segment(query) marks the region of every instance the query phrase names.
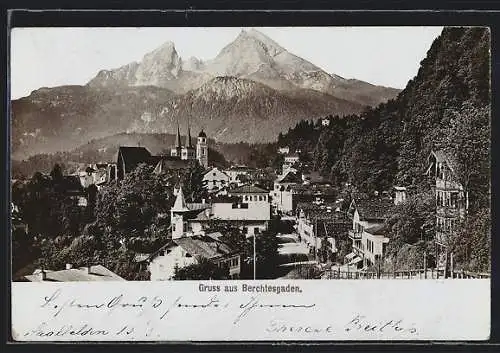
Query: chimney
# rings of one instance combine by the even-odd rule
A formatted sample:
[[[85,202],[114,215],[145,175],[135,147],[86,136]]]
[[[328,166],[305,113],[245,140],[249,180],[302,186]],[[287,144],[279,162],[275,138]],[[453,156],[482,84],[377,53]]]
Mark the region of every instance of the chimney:
[[[91,274],[91,265],[88,265],[84,267],[83,270],[85,273],[86,274]]]
[[[205,204],[206,202],[205,198],[204,197],[201,201],[202,204]]]
[[[66,265],[66,270],[68,270],[72,269],[73,265],[72,267],[72,264],[68,263]]]
[[[46,279],[46,273],[44,269],[40,269],[42,270],[38,270],[37,275],[39,281],[45,281]]]

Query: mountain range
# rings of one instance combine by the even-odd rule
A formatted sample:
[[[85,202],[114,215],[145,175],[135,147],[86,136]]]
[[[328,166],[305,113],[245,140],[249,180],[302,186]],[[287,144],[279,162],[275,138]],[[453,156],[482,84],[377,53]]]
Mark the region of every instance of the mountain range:
[[[205,61],[192,57],[185,60],[178,55],[174,43],[168,42],[144,56],[141,62],[133,62],[113,70],[102,70],[84,86],[66,86],[36,89],[29,96],[12,101],[12,157],[21,159],[37,153],[48,153],[70,150],[92,139],[101,138],[121,132],[138,133],[171,133],[176,131],[178,121],[185,130],[188,121],[194,133],[203,128],[211,138],[221,142],[265,142],[275,140],[277,135],[302,119],[312,119],[331,114],[344,115],[360,113],[368,106],[374,106],[393,98],[400,92],[396,89],[378,86],[354,79],[345,79],[337,75],[328,73],[311,63],[289,52],[271,39],[256,30],[242,30],[235,40],[222,49],[215,58]]]

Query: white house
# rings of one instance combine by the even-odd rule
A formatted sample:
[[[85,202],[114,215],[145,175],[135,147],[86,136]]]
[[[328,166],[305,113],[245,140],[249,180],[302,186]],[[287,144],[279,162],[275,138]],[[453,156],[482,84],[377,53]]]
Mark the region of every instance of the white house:
[[[217,190],[222,188],[228,186],[232,178],[224,172],[220,170],[216,167],[214,167],[206,173],[203,178],[203,183],[204,187],[208,190]]]
[[[230,190],[228,197],[221,197],[212,201],[212,210],[211,219],[215,219],[227,221],[233,221],[242,227],[246,232],[248,236],[258,233],[267,229],[271,216],[269,197],[269,191],[252,185],[248,185]]]
[[[203,235],[210,221],[215,220],[234,222],[234,224],[243,229],[248,236],[258,233],[267,229],[270,218],[270,213],[269,192],[256,186],[245,186],[229,190],[227,196],[222,195],[213,197],[209,203],[186,203],[181,188],[177,194],[176,200],[171,210],[172,238],[179,238],[185,235]]]
[[[227,266],[229,270],[230,279],[235,279],[239,278],[241,270],[241,263],[240,254],[231,249],[228,245],[209,234],[204,236],[200,235],[187,236],[179,238],[173,239],[150,256],[148,260],[148,269],[151,273],[150,281],[158,281],[171,280],[175,274],[175,269],[184,267],[198,263],[203,259],[207,260],[218,266]]]
[[[289,154],[285,155],[284,160],[284,162],[282,166],[282,173],[284,174],[291,168],[298,163],[299,163],[300,159],[299,154],[297,153],[292,153],[294,154]]]
[[[384,227],[384,223],[394,203],[390,199],[382,198],[377,199],[357,200],[353,200],[350,206],[349,212],[352,217],[352,228],[349,232],[349,237],[352,241],[352,252],[346,256],[346,261],[351,264],[356,264],[365,267],[375,264],[375,259],[384,257],[385,251],[385,245],[390,240],[385,237],[386,231]]]
[[[289,154],[290,152],[290,150],[288,146],[283,146],[285,147],[279,147],[278,149],[278,153],[281,154]]]
[[[275,210],[279,212],[286,213],[290,213],[293,209],[293,187],[302,184],[301,177],[297,174],[291,171],[287,171],[286,173],[280,176],[275,180],[273,189],[270,193],[272,197],[272,205]]]
[[[394,193],[395,195],[394,200],[394,204],[397,205],[405,202],[407,197],[407,188],[405,187],[398,186],[394,186]]]

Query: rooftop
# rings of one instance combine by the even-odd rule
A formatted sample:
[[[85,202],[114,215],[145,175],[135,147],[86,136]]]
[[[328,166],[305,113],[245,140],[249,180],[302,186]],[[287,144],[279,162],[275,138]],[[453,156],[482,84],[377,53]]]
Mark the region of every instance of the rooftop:
[[[202,236],[200,235],[184,237],[172,240],[163,246],[157,251],[150,256],[150,259],[154,257],[162,251],[173,246],[179,246],[190,255],[194,257],[209,259],[212,259],[235,253],[228,245],[221,241],[217,240],[218,234],[214,233],[214,234]]]
[[[366,232],[373,235],[385,235],[389,232],[389,228],[384,224],[386,223],[381,223],[383,224],[378,224],[373,226],[366,229],[365,228],[365,232]]]
[[[78,281],[125,281],[124,279],[102,265],[95,265],[90,267],[90,271],[88,271],[86,267],[68,269],[57,271],[45,270],[45,281],[65,282]],[[25,278],[32,282],[38,282],[42,281],[40,274],[42,270],[37,270],[31,275],[24,276]]]
[[[360,219],[364,220],[371,219],[384,219],[388,216],[390,211],[394,205],[393,201],[389,199],[383,198],[376,198],[374,199],[368,199],[364,200],[362,199],[354,201],[355,207],[359,213]]]
[[[270,192],[269,191],[253,185],[243,185],[245,186],[238,187],[230,190],[229,192],[232,194],[267,194]]]

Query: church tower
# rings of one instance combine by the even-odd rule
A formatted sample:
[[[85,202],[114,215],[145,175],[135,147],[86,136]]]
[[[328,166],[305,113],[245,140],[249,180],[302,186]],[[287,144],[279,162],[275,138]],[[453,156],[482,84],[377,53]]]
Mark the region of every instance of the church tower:
[[[208,150],[207,137],[204,131],[202,129],[198,136],[196,150],[196,157],[198,160],[201,166],[205,167],[203,168],[208,168]]]
[[[175,202],[171,210],[172,239],[177,239],[183,237],[185,233],[184,218],[184,214],[189,211],[189,210],[186,204],[182,189],[182,186],[179,186],[179,189],[177,193]]]
[[[177,123],[177,130],[176,141],[175,145],[171,150],[171,156],[174,157],[181,157],[182,149],[181,143],[180,130],[179,123]]]
[[[189,121],[188,119],[188,124],[186,142],[185,146],[182,149],[182,154],[181,159],[186,160],[192,160],[196,159],[196,155],[195,154],[196,152],[192,144],[191,137]]]

